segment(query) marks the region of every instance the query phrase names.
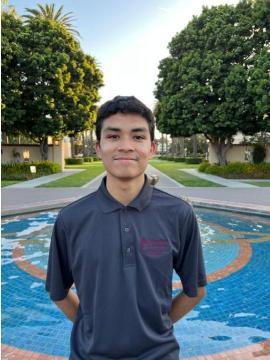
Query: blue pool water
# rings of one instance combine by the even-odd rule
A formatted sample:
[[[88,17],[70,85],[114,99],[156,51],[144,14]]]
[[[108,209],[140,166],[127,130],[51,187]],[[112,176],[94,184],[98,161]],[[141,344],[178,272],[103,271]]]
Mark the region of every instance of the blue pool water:
[[[220,280],[209,283],[207,287],[207,296],[185,317],[174,325],[175,335],[180,344],[182,358],[215,353],[246,346],[270,338],[270,297],[269,293],[270,279],[270,220],[266,218],[207,210],[197,209],[203,244],[203,248],[208,276],[229,265],[239,254],[240,250],[239,241],[248,241],[252,251],[252,256],[245,266]],[[22,270],[14,261],[12,253],[15,248],[21,247],[24,252],[23,259],[41,269],[46,271],[48,253],[52,228],[57,212],[49,212],[5,220],[2,226],[2,343],[24,349],[51,355],[68,356],[69,352],[69,337],[72,325],[49,299],[44,287],[44,281]],[[174,273],[173,280],[178,280],[178,276]],[[175,290],[172,295],[176,295],[179,290]]]

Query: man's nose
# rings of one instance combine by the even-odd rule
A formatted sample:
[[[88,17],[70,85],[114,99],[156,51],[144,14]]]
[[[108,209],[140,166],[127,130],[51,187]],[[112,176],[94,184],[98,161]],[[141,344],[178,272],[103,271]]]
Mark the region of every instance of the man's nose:
[[[133,151],[134,149],[134,147],[130,139],[121,139],[118,145],[118,150],[121,151]]]

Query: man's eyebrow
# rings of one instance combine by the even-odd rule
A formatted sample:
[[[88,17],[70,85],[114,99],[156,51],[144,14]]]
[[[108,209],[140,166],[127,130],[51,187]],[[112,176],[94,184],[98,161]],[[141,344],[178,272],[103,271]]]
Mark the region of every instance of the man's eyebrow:
[[[130,131],[134,132],[146,132],[149,130],[147,128],[143,127],[139,128],[135,128]]]
[[[105,129],[104,127],[104,132],[114,131],[117,132],[121,132],[121,129],[120,128],[112,127],[106,127]],[[135,128],[131,129],[131,132],[147,132],[148,130],[148,129],[144,127],[139,127],[141,128]]]
[[[122,130],[120,128],[108,127],[106,128],[104,128],[104,132],[115,131],[121,132],[120,131]]]

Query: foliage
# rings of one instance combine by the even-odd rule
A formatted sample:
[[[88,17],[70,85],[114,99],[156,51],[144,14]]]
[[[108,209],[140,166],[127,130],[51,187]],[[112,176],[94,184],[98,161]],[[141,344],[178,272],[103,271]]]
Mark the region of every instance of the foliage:
[[[27,75],[23,85],[24,89],[23,98],[26,108],[27,128],[31,133],[33,137],[38,137],[47,135],[72,134],[82,131],[92,126],[94,120],[96,108],[96,103],[99,99],[98,90],[102,83],[102,76],[95,63],[94,58],[84,54],[77,43],[61,24],[52,24],[46,19],[36,18],[29,20],[23,42],[23,47],[26,52],[31,52],[31,56],[26,56],[21,66]]]
[[[84,157],[83,160],[84,158],[84,162],[89,162],[100,161],[100,159],[96,157]]]
[[[205,170],[209,165],[209,161],[205,160],[204,161],[203,160],[199,166],[198,170],[202,172],[205,172]]]
[[[257,144],[255,144],[253,150],[252,154],[253,158],[253,162],[256,164],[262,163],[264,160],[266,156],[266,149],[264,145],[259,143]]]
[[[184,157],[174,157],[170,156],[172,157],[167,157],[167,160],[169,160],[177,162],[185,162],[186,160],[186,158]]]
[[[19,163],[17,162],[1,164],[2,176],[2,180],[28,180],[33,178],[56,173],[61,172],[61,167],[59,164],[48,161],[36,162],[25,162]],[[36,173],[32,174],[30,170],[30,166],[36,166]]]
[[[202,162],[203,158],[199,157],[186,157],[185,162],[189,164],[200,164]]]
[[[159,159],[164,160],[178,162],[184,162],[190,164],[200,164],[203,160],[203,158],[199,157],[182,157],[164,156],[160,156]]]
[[[3,24],[2,28],[4,53],[10,54],[9,61],[3,68],[3,95],[4,103],[3,130],[9,133],[20,132],[30,137],[41,144],[42,157],[47,158],[47,136],[60,137],[64,135],[73,135],[86,129],[92,128],[95,118],[97,103],[99,96],[98,91],[102,83],[102,74],[97,65],[95,59],[81,50],[80,45],[67,28],[67,25],[61,23],[61,18],[57,20],[44,16],[29,17],[26,23],[22,24],[21,20],[16,22],[14,16],[3,11],[2,16]],[[13,92],[16,96],[7,103],[9,96],[9,78],[14,78]]]
[[[214,165],[203,163],[199,166],[198,170],[209,174],[216,175],[226,178],[237,179],[257,179],[270,178],[270,163],[262,163],[258,164],[248,163],[237,162],[233,162],[222,166],[218,165]]]
[[[65,160],[65,164],[68,165],[78,165],[83,164],[84,160],[83,158],[66,158]]]
[[[91,157],[84,157],[83,160],[85,162],[92,162],[95,160]]]
[[[169,45],[170,56],[160,61],[158,79],[156,86],[155,95],[158,101],[155,107],[155,113],[159,130],[172,136],[189,136],[200,133],[204,134],[214,146],[220,163],[226,163],[226,153],[231,145],[233,136],[240,130],[245,134],[253,134],[257,132],[270,130],[269,115],[269,84],[270,2],[266,0],[242,0],[235,6],[223,5],[210,8],[204,7],[201,15],[193,19],[184,30],[174,36]]]
[[[20,79],[21,79],[19,65],[19,58],[22,52],[22,47],[20,43],[20,39],[23,29],[23,25],[21,19],[16,14],[16,12],[7,11],[3,11],[1,16],[2,20],[2,29],[1,33],[2,37],[1,49],[2,55],[2,68],[1,66],[2,74],[2,101],[1,105],[2,109],[2,131],[8,133],[13,133],[20,128],[20,124],[25,113],[23,108],[21,99],[22,89]]]
[[[244,144],[252,144],[261,143],[265,145],[270,144],[270,133],[265,132],[267,131],[264,131],[257,133],[252,136],[244,137],[243,141],[241,142]]]
[[[37,5],[38,9],[34,9],[26,8],[26,10],[29,14],[23,16],[27,19],[31,19],[34,18],[39,17],[51,20],[51,21],[60,23],[65,26],[66,29],[75,35],[79,36],[79,32],[73,28],[72,23],[73,20],[75,20],[71,12],[64,14],[63,13],[63,5],[56,11],[55,12],[54,5],[55,4],[49,4],[51,5],[45,4],[46,5],[38,4]]]

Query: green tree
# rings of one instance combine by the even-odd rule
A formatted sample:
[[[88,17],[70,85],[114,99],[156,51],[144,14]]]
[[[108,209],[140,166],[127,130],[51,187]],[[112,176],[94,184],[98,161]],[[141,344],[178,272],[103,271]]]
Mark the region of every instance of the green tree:
[[[269,55],[270,29],[269,25],[270,15],[270,2],[266,0],[243,0],[235,6],[224,5],[210,8],[204,7],[201,15],[193,19],[184,30],[174,36],[169,45],[170,56],[160,61],[158,79],[156,86],[155,95],[158,101],[155,110],[157,125],[160,131],[176,136],[188,136],[201,133],[205,135],[214,146],[220,164],[226,163],[226,154],[237,131],[241,131],[246,134],[252,134],[269,129],[269,113],[265,112],[269,103],[265,97],[265,85],[259,85],[261,79],[255,69],[257,64],[266,67],[264,57]],[[266,73],[263,77],[269,76],[269,66]],[[263,99],[264,109],[258,98]],[[252,94],[257,91],[257,99]],[[250,78],[254,82],[251,87]]]
[[[55,10],[55,5],[53,4],[48,5],[48,4],[43,5],[41,4],[37,4],[38,9],[36,9],[26,8],[26,11],[30,14],[24,15],[24,18],[29,19],[40,17],[44,19],[50,20],[54,22],[60,23],[69,31],[75,35],[79,36],[79,32],[72,27],[72,22],[75,18],[71,15],[74,13],[70,12],[63,14],[63,5],[57,10]]]
[[[265,48],[258,54],[257,54],[254,60],[254,66],[252,66],[249,72],[248,90],[253,98],[255,103],[256,112],[258,116],[264,116],[268,123],[267,128],[270,129],[270,54],[269,49]]]
[[[91,127],[93,123],[96,109],[96,104],[99,99],[98,90],[102,83],[102,74],[97,65],[94,58],[83,53],[78,43],[64,25],[58,22],[38,16],[29,19],[24,28],[21,44],[24,51],[20,60],[20,66],[22,73],[22,99],[24,112],[24,120],[20,130],[40,143],[42,159],[46,159],[48,150],[47,141],[48,136],[60,136],[64,134],[75,134]]]
[[[2,92],[2,100],[1,104],[2,112],[2,131],[8,134],[13,134],[16,129],[20,128],[20,122],[25,113],[22,108],[21,97],[22,90],[20,81],[21,73],[18,60],[21,55],[22,49],[20,42],[20,37],[23,31],[23,26],[21,18],[17,16],[16,12],[13,7],[8,9],[3,9],[1,15],[2,28],[1,29],[2,40],[1,44],[2,60],[2,68],[1,66],[2,74],[2,84],[1,88]]]

